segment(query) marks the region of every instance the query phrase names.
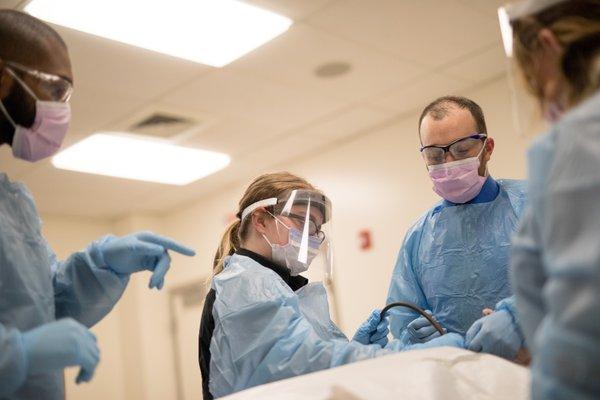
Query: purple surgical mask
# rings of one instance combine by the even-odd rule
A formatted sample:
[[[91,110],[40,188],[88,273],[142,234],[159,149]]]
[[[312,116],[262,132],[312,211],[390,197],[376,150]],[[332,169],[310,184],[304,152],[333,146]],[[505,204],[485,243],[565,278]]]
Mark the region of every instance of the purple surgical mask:
[[[442,164],[434,165],[428,167],[430,177],[434,185],[433,190],[439,195],[445,199],[453,203],[462,204],[471,200],[479,194],[487,177],[479,175],[480,157],[485,147],[485,143],[478,156],[452,162]]]
[[[0,108],[15,130],[12,145],[13,155],[17,158],[33,162],[49,157],[57,153],[61,146],[69,126],[71,115],[70,103],[53,101],[40,101],[30,88],[13,73],[13,75],[29,94],[36,99],[36,112],[34,121],[30,129],[17,124],[11,117],[1,100],[0,103]]]

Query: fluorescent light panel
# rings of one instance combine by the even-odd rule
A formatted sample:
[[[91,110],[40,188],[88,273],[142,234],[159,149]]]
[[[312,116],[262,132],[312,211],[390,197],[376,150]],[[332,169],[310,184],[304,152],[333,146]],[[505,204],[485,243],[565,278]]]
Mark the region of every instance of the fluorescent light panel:
[[[221,67],[248,53],[286,31],[292,23],[290,19],[266,10],[235,0],[170,0],[166,1],[150,0],[33,0],[25,7],[25,11],[43,20],[84,32],[169,55],[217,67]]]
[[[81,172],[137,180],[177,185],[185,185],[214,173],[226,167],[230,161],[230,157],[226,154],[178,146],[164,142],[125,135],[117,133],[96,133],[57,154],[52,160],[53,165],[57,168]]]

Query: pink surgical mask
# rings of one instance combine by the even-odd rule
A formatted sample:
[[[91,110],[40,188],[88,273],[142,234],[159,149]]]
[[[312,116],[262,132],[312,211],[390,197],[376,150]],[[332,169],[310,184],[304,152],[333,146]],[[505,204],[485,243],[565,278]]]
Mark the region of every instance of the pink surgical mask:
[[[13,155],[17,158],[33,162],[49,157],[57,153],[61,146],[68,129],[71,117],[71,111],[69,103],[54,101],[40,101],[26,84],[19,79],[16,75],[13,75],[31,96],[36,98],[36,112],[34,122],[30,128],[26,128],[14,122],[1,100],[0,103],[0,108],[15,130],[12,145]]]
[[[447,163],[429,166],[428,168],[430,177],[434,185],[433,190],[439,195],[445,199],[453,203],[462,204],[471,200],[479,194],[487,177],[479,175],[480,158],[486,143],[477,156],[465,159]]]

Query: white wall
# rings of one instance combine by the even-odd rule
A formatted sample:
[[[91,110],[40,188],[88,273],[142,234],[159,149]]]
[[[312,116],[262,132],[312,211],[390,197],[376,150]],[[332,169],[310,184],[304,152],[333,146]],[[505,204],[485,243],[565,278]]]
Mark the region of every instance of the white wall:
[[[367,135],[341,143],[311,157],[278,167],[304,176],[327,193],[334,205],[333,233],[336,261],[334,278],[340,326],[349,336],[373,308],[383,306],[396,256],[406,231],[412,223],[437,200],[418,152],[417,125],[418,109],[413,114],[390,122],[385,126]],[[68,375],[68,399],[156,399],[175,398],[175,380],[168,306],[168,292],[181,285],[206,279],[211,273],[212,258],[229,215],[237,210],[237,203],[248,181],[157,218],[133,216],[114,223],[46,218],[45,233],[59,254],[64,255],[83,246],[90,240],[108,231],[120,234],[141,229],[151,229],[173,237],[195,248],[198,253],[194,259],[173,254],[173,264],[162,293],[149,292],[147,286],[148,274],[140,274],[134,278],[125,296],[111,315],[93,329],[98,335],[102,352],[102,362],[92,383],[76,387],[72,384],[73,372]],[[499,78],[466,94],[480,104],[486,114],[489,134],[496,139],[496,149],[490,165],[491,174],[497,178],[522,178],[525,174],[525,150],[527,138],[516,135],[510,117],[509,91],[504,79]],[[357,233],[362,229],[371,229],[373,237],[373,250],[360,252]],[[197,352],[197,343],[187,343],[190,352]]]

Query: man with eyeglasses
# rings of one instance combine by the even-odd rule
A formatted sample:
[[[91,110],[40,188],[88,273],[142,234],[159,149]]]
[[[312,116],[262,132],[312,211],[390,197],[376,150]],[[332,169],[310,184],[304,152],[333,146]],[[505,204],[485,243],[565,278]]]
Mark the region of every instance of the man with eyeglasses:
[[[100,357],[95,335],[88,329],[102,319],[112,308],[124,291],[132,273],[144,270],[153,271],[149,287],[161,289],[170,263],[169,249],[190,256],[194,251],[167,238],[148,232],[142,232],[118,238],[111,235],[102,238],[63,261],[58,261],[41,233],[41,224],[32,196],[23,184],[11,182],[6,175],[0,173],[0,399],[64,399],[63,368],[70,366],[80,366],[77,383],[91,380]],[[73,79],[67,47],[60,37],[51,27],[26,14],[12,10],[0,10],[0,145],[11,145],[14,157],[31,162],[39,161],[58,152],[67,131],[71,116],[69,104]]]
[[[508,276],[510,241],[525,202],[524,182],[513,180],[495,180],[488,174],[488,165],[494,149],[494,140],[488,136],[483,112],[475,102],[463,97],[447,96],[435,100],[424,109],[419,121],[419,133],[422,146],[420,150],[435,190],[443,199],[416,222],[407,233],[393,273],[387,302],[408,301],[428,310],[447,331],[466,335],[465,346],[471,350],[491,353],[513,360],[524,343],[515,312]],[[408,309],[395,308],[390,313],[390,326],[393,336],[407,344],[426,342],[440,335],[427,320]],[[490,315],[482,317],[483,309],[496,309]]]

